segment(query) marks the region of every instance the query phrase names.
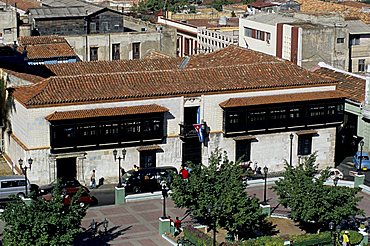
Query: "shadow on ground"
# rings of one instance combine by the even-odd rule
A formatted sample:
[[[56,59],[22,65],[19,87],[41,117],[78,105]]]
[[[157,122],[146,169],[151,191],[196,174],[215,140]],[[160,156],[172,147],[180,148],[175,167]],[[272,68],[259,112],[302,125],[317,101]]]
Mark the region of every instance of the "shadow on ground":
[[[74,246],[102,246],[109,245],[108,243],[118,237],[124,234],[124,232],[130,230],[131,226],[121,229],[120,230],[120,226],[116,226],[111,228],[109,228],[106,232],[103,227],[103,223],[98,223],[95,230],[90,227],[87,229],[82,228],[84,231],[79,234],[74,241]]]

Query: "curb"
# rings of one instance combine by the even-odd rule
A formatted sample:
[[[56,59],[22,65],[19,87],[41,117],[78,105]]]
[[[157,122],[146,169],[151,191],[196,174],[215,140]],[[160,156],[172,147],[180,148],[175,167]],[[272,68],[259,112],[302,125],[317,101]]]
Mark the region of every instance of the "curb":
[[[173,241],[164,234],[162,234],[162,238],[169,242],[171,245],[175,246],[179,245]]]

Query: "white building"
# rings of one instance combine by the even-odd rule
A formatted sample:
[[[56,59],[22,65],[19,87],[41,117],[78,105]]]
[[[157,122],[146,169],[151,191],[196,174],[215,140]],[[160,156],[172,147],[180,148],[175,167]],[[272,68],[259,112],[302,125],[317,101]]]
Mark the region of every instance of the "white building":
[[[235,46],[230,47],[205,55],[192,57],[188,60],[171,58],[125,61],[101,61],[46,65],[55,76],[42,79],[38,83],[15,87],[14,97],[15,107],[12,117],[12,132],[5,139],[5,151],[8,161],[16,166],[19,158],[26,159],[33,157],[34,164],[28,174],[32,182],[43,184],[63,176],[72,176],[83,182],[88,182],[89,175],[94,168],[98,178],[104,177],[107,182],[117,182],[118,163],[114,162],[112,150],[125,148],[127,153],[122,165],[127,171],[135,164],[143,167],[172,165],[178,167],[185,161],[207,164],[211,153],[217,147],[226,150],[231,161],[237,160],[257,162],[259,166],[268,166],[271,172],[284,169],[284,160],[292,159],[292,164],[296,165],[299,159],[317,151],[320,168],[334,165],[336,127],[343,122],[344,95],[336,90],[336,80],[314,74],[295,65],[273,57]],[[197,136],[196,127],[204,135],[203,141]],[[3,76],[10,77],[6,71]]]

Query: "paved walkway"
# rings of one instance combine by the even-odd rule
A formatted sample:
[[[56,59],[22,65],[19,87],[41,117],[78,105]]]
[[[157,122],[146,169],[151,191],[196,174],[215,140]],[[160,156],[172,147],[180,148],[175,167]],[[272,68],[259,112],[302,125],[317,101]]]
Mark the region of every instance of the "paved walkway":
[[[158,230],[159,225],[158,220],[162,215],[163,199],[151,199],[137,202],[131,202],[121,205],[113,205],[89,208],[86,216],[82,222],[82,227],[86,229],[86,233],[82,235],[82,236],[75,245],[104,245],[107,241],[109,245],[130,246],[140,246],[171,245],[159,235]],[[91,240],[92,236],[90,225],[93,219],[98,222],[99,230],[104,231],[102,223],[106,217],[109,223],[107,235],[102,234]],[[166,200],[167,210],[166,208],[167,214],[174,218],[177,216],[181,218],[185,215],[185,210],[175,208],[173,202],[169,199]],[[188,216],[182,223],[190,223],[190,218]]]
[[[163,199],[151,199],[141,201],[127,203],[122,205],[113,205],[98,207],[93,207],[89,209],[86,216],[82,222],[82,226],[87,230],[86,232],[76,245],[103,245],[108,242],[110,245],[133,246],[171,245],[165,240],[158,235],[158,219],[162,214]],[[274,212],[280,214],[288,214],[289,210],[279,206],[278,200],[276,194],[271,190],[271,186],[267,187],[267,199]],[[105,217],[109,221],[108,232],[106,235],[102,234],[94,239],[91,239],[92,234],[89,228],[93,219],[98,222],[100,231],[105,231],[102,222]],[[174,218],[177,216],[183,217],[185,213],[184,209],[176,209],[171,199],[166,199],[167,214]],[[366,216],[370,216],[370,196],[361,192],[363,198],[359,205],[360,208],[364,209]],[[252,196],[255,195],[262,201],[263,197],[263,186],[247,187],[248,194]],[[190,219],[188,216],[183,223],[191,223]]]

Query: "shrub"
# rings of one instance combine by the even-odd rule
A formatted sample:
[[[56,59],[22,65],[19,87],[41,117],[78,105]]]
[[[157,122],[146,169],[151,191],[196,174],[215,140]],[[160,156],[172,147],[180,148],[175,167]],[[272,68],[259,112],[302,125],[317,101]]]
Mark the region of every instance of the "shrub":
[[[198,246],[203,246],[212,245],[213,241],[211,237],[210,237],[206,234],[191,226],[187,226],[183,228],[183,230],[185,238],[194,244]]]
[[[349,233],[349,236],[351,245],[355,245],[359,244],[362,240],[363,238],[362,234],[358,233],[357,231],[349,230],[348,229]],[[344,233],[344,231],[341,231],[341,237]]]
[[[322,232],[324,233],[316,234],[308,234],[296,236],[291,237],[291,239],[294,243],[294,245],[301,246],[317,245],[320,244],[320,245],[331,244],[332,240],[330,232]]]

